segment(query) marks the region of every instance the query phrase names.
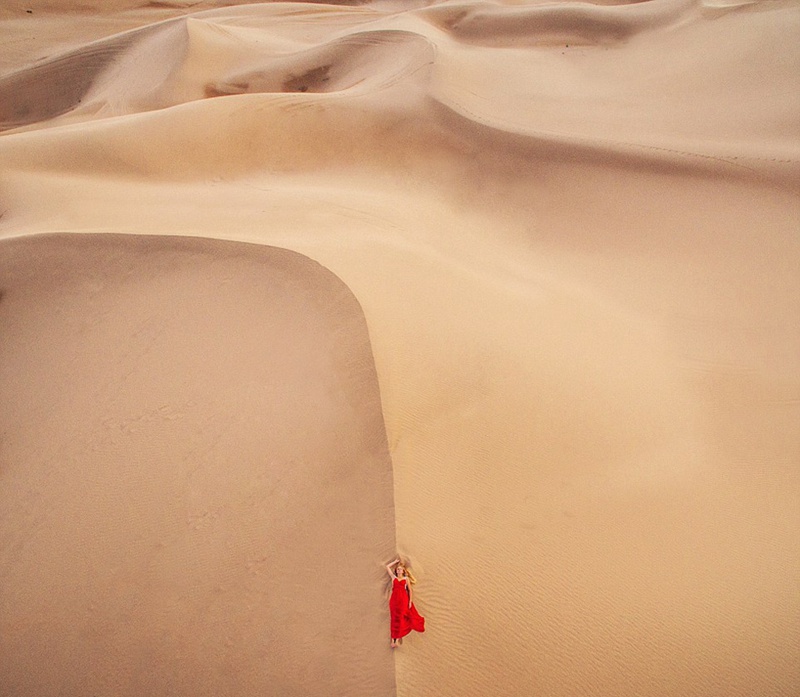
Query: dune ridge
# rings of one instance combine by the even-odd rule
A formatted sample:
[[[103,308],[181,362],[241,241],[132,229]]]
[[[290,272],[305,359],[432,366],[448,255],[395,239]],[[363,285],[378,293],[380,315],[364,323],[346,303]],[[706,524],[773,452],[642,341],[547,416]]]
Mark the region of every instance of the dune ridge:
[[[28,42],[21,17],[3,22],[13,40],[0,49],[0,58],[22,55],[0,81],[0,237],[18,245],[49,232],[129,234],[145,250],[163,235],[213,238],[292,250],[324,266],[353,294],[363,313],[374,365],[393,483],[393,503],[371,512],[395,531],[365,545],[350,599],[369,593],[364,644],[378,676],[370,694],[430,696],[553,695],[793,697],[800,689],[800,508],[800,363],[800,171],[800,13],[793,2],[493,3],[368,3],[356,6],[294,3],[144,7],[121,0],[108,11],[82,9],[80,32]],[[394,541],[418,575],[416,602],[428,625],[391,656],[379,576]],[[40,105],[41,85],[73,73],[78,90]],[[357,659],[334,659],[325,665],[347,686]],[[304,694],[330,695],[328,683],[311,673]],[[67,30],[77,19],[65,0],[57,16]],[[338,445],[305,434],[326,458]],[[148,284],[146,270],[131,266],[130,283]],[[258,672],[250,653],[234,669]],[[234,302],[225,325],[238,332]],[[252,307],[252,291],[244,288],[238,302]],[[306,521],[306,509],[283,510]],[[309,625],[296,624],[299,644]]]
[[[726,55],[715,72],[688,91],[680,83],[697,81],[698,74],[684,57],[677,60],[669,72],[660,67],[660,83],[649,85],[641,79],[657,55],[674,54],[676,32],[692,45],[700,41],[695,26],[640,28],[649,41],[626,47],[640,64],[624,89],[638,88],[645,100],[662,88],[676,107],[653,100],[650,114],[641,112],[644,100],[626,114],[629,99],[611,80],[621,63],[597,42],[578,48],[567,41],[558,56],[548,46],[487,51],[476,64],[469,53],[434,31],[422,12],[387,16],[359,11],[356,32],[346,33],[334,22],[334,38],[317,46],[262,41],[247,26],[255,20],[276,15],[274,8],[247,7],[227,19],[220,11],[199,13],[197,17],[169,22],[101,42],[92,47],[6,77],[0,88],[0,102],[11,106],[3,121],[5,127],[49,125],[103,121],[102,133],[123,129],[120,137],[136,150],[136,159],[155,158],[152,170],[163,167],[157,156],[126,131],[141,127],[149,131],[147,112],[177,124],[154,126],[180,139],[186,121],[195,121],[210,134],[205,140],[190,132],[184,139],[193,143],[183,157],[208,155],[199,162],[187,162],[187,170],[213,169],[228,151],[232,135],[259,159],[243,166],[255,170],[268,165],[277,140],[297,144],[298,136],[274,128],[307,131],[316,126],[282,118],[284,113],[306,111],[306,118],[316,124],[320,111],[337,123],[353,118],[353,109],[368,120],[364,125],[324,139],[325,149],[336,162],[366,133],[382,132],[386,119],[416,121],[431,129],[435,140],[443,129],[457,138],[465,127],[445,118],[449,109],[470,122],[559,154],[576,149],[575,157],[594,156],[673,163],[689,159],[688,168],[723,168],[728,174],[762,177],[795,190],[798,173],[797,133],[791,118],[798,105],[791,93],[791,72],[784,73],[790,83],[768,85],[770,100],[786,95],[768,109],[771,122],[761,121],[755,131],[735,104],[764,97],[759,68],[738,76],[736,91],[724,77]],[[561,70],[562,84],[534,78],[531,89],[522,84],[498,93],[491,75],[525,68],[525,72],[538,68]],[[48,79],[57,81],[64,70],[87,76],[84,82],[76,81],[62,98],[56,95],[44,111],[26,107],[25,85],[31,85],[31,99],[37,100]],[[51,138],[71,142],[59,133],[41,133],[42,149],[55,154],[50,160],[80,166],[81,153],[61,152],[47,141]],[[220,104],[205,103],[204,98],[221,96],[242,99],[244,93],[264,93],[263,101],[243,109],[235,100]],[[212,125],[202,125],[202,118],[227,120],[229,137],[215,140]],[[466,82],[448,77],[458,71],[470,70],[480,91],[459,88]],[[724,35],[735,16],[724,15],[710,25],[716,36]],[[281,120],[268,133],[251,125],[266,111],[266,117]],[[116,56],[115,64],[101,74],[94,55]],[[583,62],[594,82],[576,80],[575,61]],[[13,165],[15,139],[6,139],[4,160]],[[191,117],[168,108],[191,102],[195,105]],[[593,107],[589,116],[575,120],[582,100]],[[27,157],[38,138],[17,140]],[[753,52],[753,39],[745,35],[739,49]],[[329,8],[321,17],[343,15],[341,8]],[[229,70],[224,66],[251,64],[247,70]],[[274,93],[307,93],[281,98]],[[534,12],[542,7],[506,9]],[[127,149],[114,142],[114,153]],[[110,121],[127,115],[141,118]],[[788,65],[800,65],[796,54]],[[301,148],[296,159],[308,157]],[[527,110],[536,99],[536,112]],[[419,102],[427,92],[429,103]]]

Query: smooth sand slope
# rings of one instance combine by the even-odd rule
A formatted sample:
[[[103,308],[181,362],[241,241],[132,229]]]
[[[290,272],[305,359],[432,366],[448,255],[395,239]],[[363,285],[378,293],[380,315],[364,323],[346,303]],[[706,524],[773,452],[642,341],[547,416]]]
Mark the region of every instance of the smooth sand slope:
[[[316,263],[288,250],[218,241],[170,237],[56,236],[0,241],[1,319],[0,376],[5,394],[0,411],[3,436],[0,541],[2,580],[0,615],[0,692],[9,695],[90,695],[352,694],[368,697],[394,692],[394,666],[386,649],[385,571],[375,562],[393,551],[392,477],[368,337],[359,305],[343,284]]]
[[[794,2],[652,1],[632,4],[546,3],[323,4],[277,3],[215,8],[119,6],[103,13],[56,2],[41,26],[63,29],[38,35],[20,12],[2,23],[12,40],[1,51],[9,66],[0,73],[0,234],[8,238],[57,231],[187,235],[253,242],[299,252],[337,275],[363,308],[376,368],[394,485],[396,540],[418,575],[417,604],[429,627],[394,653],[396,689],[400,697],[571,696],[792,696],[800,692],[800,97],[800,12]],[[359,562],[374,570],[387,537],[379,534]],[[321,678],[309,695],[340,694]],[[14,467],[32,466],[35,450],[27,450]],[[379,636],[379,667],[390,649]],[[345,569],[342,586],[361,583]],[[345,675],[353,664],[331,658]],[[258,671],[243,655],[240,669]]]

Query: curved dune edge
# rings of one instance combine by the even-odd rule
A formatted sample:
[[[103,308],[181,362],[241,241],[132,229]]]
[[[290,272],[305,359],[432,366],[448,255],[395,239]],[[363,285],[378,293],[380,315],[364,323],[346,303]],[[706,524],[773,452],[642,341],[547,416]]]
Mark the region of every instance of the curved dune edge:
[[[397,544],[411,558],[420,581],[416,600],[429,628],[395,654],[398,695],[421,697],[596,694],[626,697],[794,695],[800,682],[800,513],[798,509],[800,249],[798,196],[797,5],[781,0],[768,3],[644,3],[607,8],[578,3],[530,4],[443,3],[401,11],[390,3],[353,8],[277,3],[202,12],[164,27],[117,56],[88,89],[89,105],[0,135],[0,236],[24,236],[52,230],[221,237],[296,250],[333,271],[357,297],[369,327],[394,473]]]
[[[287,250],[205,239],[103,235],[47,235],[0,242],[0,326],[2,330],[0,385],[15,397],[0,405],[0,428],[4,434],[0,468],[0,691],[5,694],[382,695],[394,694],[394,671],[388,641],[383,560],[395,548],[391,469],[368,336],[359,305],[338,279],[314,262]]]

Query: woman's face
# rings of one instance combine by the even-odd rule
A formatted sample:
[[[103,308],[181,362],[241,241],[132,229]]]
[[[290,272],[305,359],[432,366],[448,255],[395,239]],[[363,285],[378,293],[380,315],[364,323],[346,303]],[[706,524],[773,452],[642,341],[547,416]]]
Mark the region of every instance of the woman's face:
[[[399,577],[403,577],[407,574],[405,568],[402,564],[398,564],[396,568],[396,575]]]

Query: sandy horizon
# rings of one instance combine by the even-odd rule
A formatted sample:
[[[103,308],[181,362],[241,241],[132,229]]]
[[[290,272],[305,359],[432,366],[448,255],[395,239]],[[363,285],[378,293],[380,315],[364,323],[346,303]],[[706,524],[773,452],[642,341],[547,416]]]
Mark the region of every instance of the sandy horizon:
[[[48,2],[31,6],[12,0],[0,14],[0,412],[0,692],[22,695],[214,694],[460,696],[794,696],[800,689],[800,16],[796,3],[657,0],[638,3],[408,3]],[[391,652],[384,565],[397,551],[411,559],[426,630]]]

